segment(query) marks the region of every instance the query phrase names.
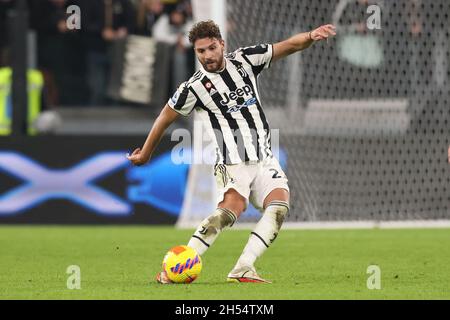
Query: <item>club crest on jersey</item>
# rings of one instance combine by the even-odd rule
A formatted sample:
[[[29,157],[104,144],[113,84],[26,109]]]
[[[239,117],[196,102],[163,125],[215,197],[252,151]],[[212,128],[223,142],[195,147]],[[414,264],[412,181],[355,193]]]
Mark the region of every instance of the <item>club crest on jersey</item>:
[[[241,77],[245,78],[248,77],[248,74],[245,69],[241,64],[237,69],[237,70]]]

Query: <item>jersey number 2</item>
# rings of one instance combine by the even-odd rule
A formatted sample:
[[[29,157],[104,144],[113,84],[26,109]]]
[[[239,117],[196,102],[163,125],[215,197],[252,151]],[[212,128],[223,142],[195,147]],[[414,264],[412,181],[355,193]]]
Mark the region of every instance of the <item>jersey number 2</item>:
[[[277,174],[279,174],[279,172],[275,169],[271,169],[269,170],[274,172],[274,173],[272,177],[274,179],[283,178]]]

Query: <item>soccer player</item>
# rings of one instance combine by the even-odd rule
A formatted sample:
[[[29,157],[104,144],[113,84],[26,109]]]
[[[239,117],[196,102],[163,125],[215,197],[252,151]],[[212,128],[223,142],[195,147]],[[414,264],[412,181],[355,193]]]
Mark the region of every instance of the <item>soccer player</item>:
[[[187,116],[195,109],[198,113],[216,145],[216,164],[214,168],[218,190],[217,209],[199,225],[187,245],[193,248],[201,255],[212,245],[222,230],[233,225],[240,215],[245,211],[249,201],[264,213],[251,234],[249,240],[235,266],[228,275],[227,282],[238,282],[271,283],[258,275],[254,267],[255,262],[276,238],[289,209],[289,193],[288,180],[271,150],[270,131],[268,123],[263,111],[258,88],[258,76],[273,63],[280,59],[309,47],[315,42],[326,39],[336,34],[334,25],[327,24],[306,33],[299,33],[286,40],[273,44],[263,44],[242,48],[225,55],[225,44],[218,26],[212,20],[200,22],[193,26],[189,34],[189,40],[193,45],[201,67],[187,82],[182,83],[157,118],[142,148],[136,149],[128,158],[135,165],[141,165],[148,162],[166,130],[180,115]],[[157,281],[164,284],[171,283],[164,271],[157,274]]]

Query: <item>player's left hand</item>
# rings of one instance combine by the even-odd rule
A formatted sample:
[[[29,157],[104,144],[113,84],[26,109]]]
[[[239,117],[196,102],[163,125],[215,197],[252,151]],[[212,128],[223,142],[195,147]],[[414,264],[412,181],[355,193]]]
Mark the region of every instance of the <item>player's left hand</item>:
[[[149,159],[146,158],[141,151],[140,147],[134,150],[134,151],[131,155],[127,155],[127,159],[131,161],[135,166],[139,166],[143,165],[148,162]]]
[[[317,41],[324,40],[336,35],[336,28],[335,26],[331,24],[327,24],[319,27],[310,32],[310,36],[313,41]]]

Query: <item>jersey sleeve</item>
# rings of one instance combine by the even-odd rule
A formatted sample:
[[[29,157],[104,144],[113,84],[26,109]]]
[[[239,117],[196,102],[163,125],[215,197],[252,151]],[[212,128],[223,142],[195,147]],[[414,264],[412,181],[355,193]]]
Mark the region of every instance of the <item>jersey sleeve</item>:
[[[187,82],[183,82],[185,83],[181,84],[172,97],[169,99],[168,104],[173,110],[179,113],[184,116],[188,116],[192,111],[197,103],[197,99],[194,94],[190,90]]]
[[[273,44],[261,44],[256,46],[246,47],[241,49],[243,55],[250,64],[255,68],[261,70],[269,68],[272,60],[273,54]]]

